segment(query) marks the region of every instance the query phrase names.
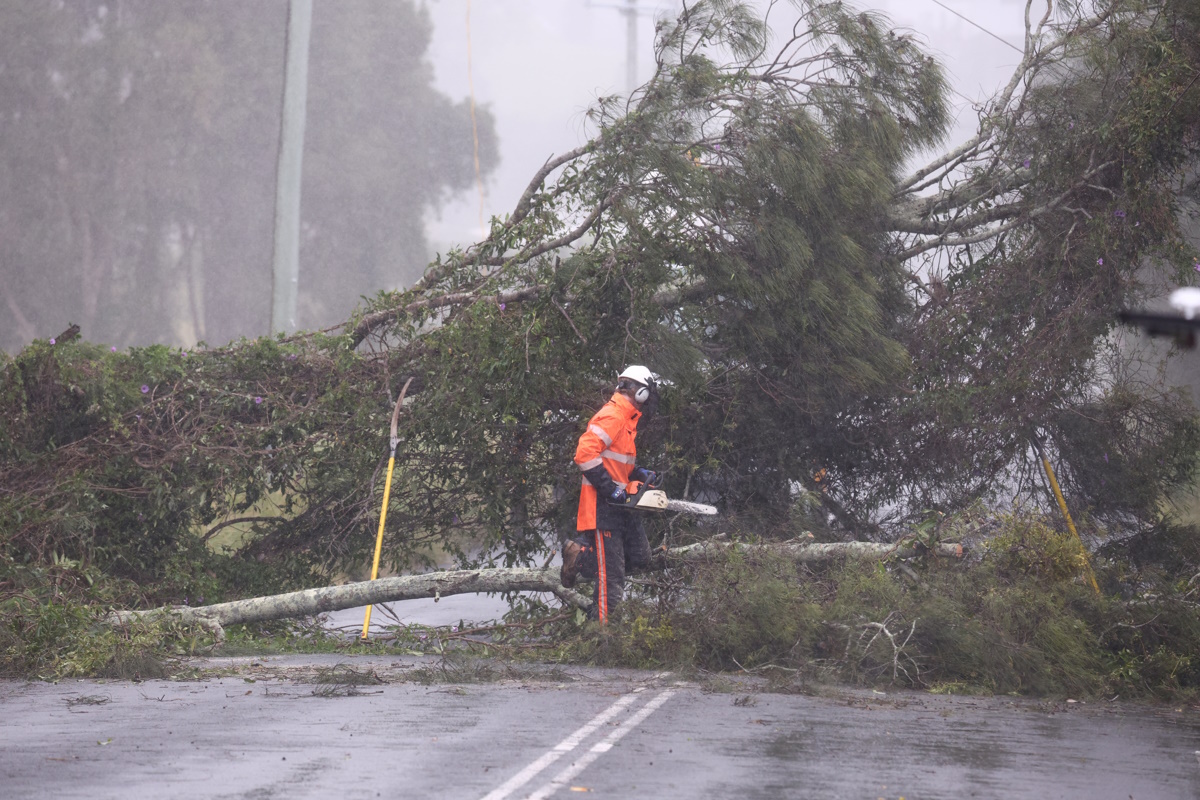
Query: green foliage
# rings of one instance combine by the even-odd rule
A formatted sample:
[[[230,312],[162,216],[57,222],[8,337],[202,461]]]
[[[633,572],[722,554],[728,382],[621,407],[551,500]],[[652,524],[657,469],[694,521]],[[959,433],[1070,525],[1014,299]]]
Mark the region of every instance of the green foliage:
[[[1055,530],[1038,521],[1009,517],[998,534],[985,542],[985,557],[999,576],[1011,580],[1029,577],[1053,583],[1069,580],[1082,574],[1087,566],[1087,555],[1080,541],[1069,534]]]
[[[672,591],[653,584],[649,590],[636,591],[616,610],[605,627],[586,621],[582,613],[555,627],[558,660],[585,661],[603,665],[717,671],[790,667],[809,650],[823,629],[821,601],[826,589],[788,559],[767,555],[746,555],[733,551],[727,559],[719,559],[694,570],[688,568],[682,590]]]
[[[1200,424],[1190,400],[1180,393],[1163,397],[1161,401],[1150,406],[1128,388],[1116,387],[1096,400],[1062,413],[1056,421],[1057,439],[1063,461],[1069,466],[1068,485],[1076,502],[1086,503],[1093,514],[1109,518],[1132,511],[1144,519],[1156,517],[1165,493],[1191,485],[1197,475],[1197,455],[1200,451]]]
[[[1038,695],[1195,697],[1200,690],[1200,669],[1193,654],[1200,643],[1200,631],[1186,587],[1171,589],[1130,602],[1095,593],[1081,575],[1078,547],[1034,517],[1004,517],[1000,532],[988,539],[981,560],[966,564],[917,563],[916,581],[885,564],[853,560],[812,571],[775,557],[751,560],[736,552],[696,567],[688,591],[675,601],[637,599],[604,630],[587,629],[568,638],[570,657],[630,666],[759,672],[790,680],[832,679],[933,689]],[[1102,583],[1112,577],[1102,570]]]
[[[675,665],[686,659],[689,664],[710,670],[749,669],[766,665],[793,662],[796,653],[806,651],[819,630],[820,608],[795,564],[784,559],[768,557],[747,558],[736,554],[697,573],[682,604],[686,612],[660,620],[638,615],[629,626],[630,647],[647,661]]]
[[[290,653],[324,653],[365,654],[379,650],[371,639],[365,642],[357,638],[348,638],[340,634],[331,632],[310,621],[288,620],[280,620],[263,623],[234,625],[225,629],[226,641],[219,649],[222,656],[260,656]]]
[[[165,678],[170,670],[170,662],[178,656],[196,655],[211,647],[213,640],[198,629],[166,621],[138,623],[124,628],[115,628],[101,619],[107,610],[93,605],[84,605],[62,596],[51,599],[34,600],[26,595],[0,601],[0,676],[55,680],[68,677],[98,676],[126,679]]]
[[[36,343],[4,364],[0,377],[0,480],[7,490],[0,498],[0,612],[6,632],[4,667],[9,673],[64,674],[101,671],[122,652],[141,653],[153,639],[156,631],[106,634],[94,619],[105,607],[171,603],[201,604],[323,582],[342,564],[358,564],[371,547],[374,519],[365,519],[369,481],[381,437],[373,409],[354,409],[364,393],[362,359],[344,352],[335,358],[318,349],[321,337],[309,337],[309,348],[267,340],[242,343],[221,351],[183,352],[157,346],[120,353],[85,343]],[[255,529],[227,553],[207,547],[206,535],[230,517],[249,516]],[[343,508],[339,486],[363,502],[354,537],[342,547],[348,527],[326,528],[330,504]],[[330,445],[340,434],[362,458],[350,459]],[[309,548],[294,546],[303,529],[319,532]],[[281,513],[267,515],[261,505],[278,499]],[[325,479],[321,490],[308,494],[311,482]],[[360,434],[367,434],[362,447],[352,447]]]

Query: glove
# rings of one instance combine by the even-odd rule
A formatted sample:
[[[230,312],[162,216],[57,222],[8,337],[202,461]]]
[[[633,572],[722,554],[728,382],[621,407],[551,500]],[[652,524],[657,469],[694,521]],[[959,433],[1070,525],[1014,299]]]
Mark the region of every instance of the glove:
[[[610,504],[624,504],[628,498],[624,487],[613,481],[603,466],[599,465],[583,472],[588,480],[596,489],[598,497],[606,500]]]
[[[663,480],[663,474],[639,466],[634,468],[630,476],[632,480],[640,481],[650,488],[658,488]]]

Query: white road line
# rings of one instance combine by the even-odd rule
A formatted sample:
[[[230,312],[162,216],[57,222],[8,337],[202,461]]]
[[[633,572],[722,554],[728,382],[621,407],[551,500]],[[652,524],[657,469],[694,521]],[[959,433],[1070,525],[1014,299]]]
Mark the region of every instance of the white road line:
[[[574,749],[588,736],[636,699],[638,693],[643,691],[644,686],[621,698],[557,745],[493,791],[484,796],[483,800],[502,800],[529,781],[564,754]]]
[[[665,690],[646,704],[600,742],[592,746],[589,751],[579,758],[569,767],[563,770],[551,781],[527,797],[526,800],[544,800],[561,788],[593,762],[602,754],[609,751],[613,745],[667,701],[674,694],[676,690]]]

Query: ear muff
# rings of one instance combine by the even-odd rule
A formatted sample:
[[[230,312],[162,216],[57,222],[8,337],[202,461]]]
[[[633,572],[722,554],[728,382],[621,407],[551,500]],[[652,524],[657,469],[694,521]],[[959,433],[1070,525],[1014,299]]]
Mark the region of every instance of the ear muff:
[[[649,387],[645,386],[639,386],[634,395],[635,401],[639,404],[645,403],[649,399],[651,391]]]

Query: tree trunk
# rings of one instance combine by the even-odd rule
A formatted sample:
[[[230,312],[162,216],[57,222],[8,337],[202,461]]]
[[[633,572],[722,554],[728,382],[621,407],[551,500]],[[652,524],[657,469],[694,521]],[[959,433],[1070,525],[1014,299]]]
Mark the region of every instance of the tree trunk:
[[[386,578],[235,601],[202,607],[168,606],[142,611],[114,611],[108,617],[109,624],[127,624],[135,620],[172,616],[183,622],[198,624],[212,631],[219,641],[223,640],[223,625],[302,617],[373,604],[457,594],[520,591],[552,592],[567,604],[586,607],[589,601],[581,595],[562,586],[557,568],[501,568],[446,571]]]
[[[219,642],[224,640],[223,627],[232,624],[307,617],[321,613],[396,601],[470,593],[530,591],[553,593],[566,604],[585,609],[591,602],[588,598],[562,585],[557,567],[539,568],[498,568],[446,571],[386,578],[235,601],[201,607],[167,606],[149,610],[113,611],[106,620],[113,625],[128,624],[139,619],[149,620],[169,616],[183,622],[197,624],[213,632]],[[841,558],[909,558],[919,553],[918,548],[903,542],[894,544],[861,542],[828,543],[796,542],[757,545],[709,540],[665,551],[666,559],[655,567],[661,568],[672,561],[697,562],[734,549],[744,553],[771,553],[790,556],[806,564]],[[958,558],[964,554],[960,544],[938,543],[932,551],[935,555]]]
[[[800,541],[757,545],[716,540],[712,539],[669,550],[668,555],[688,561],[701,560],[733,549],[745,553],[769,553],[792,556],[795,560],[805,563],[817,563],[842,558],[881,559],[893,556],[900,559],[911,558],[926,550],[937,556],[959,558],[963,557],[963,545],[954,543],[936,543],[931,551],[920,545],[903,541],[896,543],[853,542],[821,543]]]

